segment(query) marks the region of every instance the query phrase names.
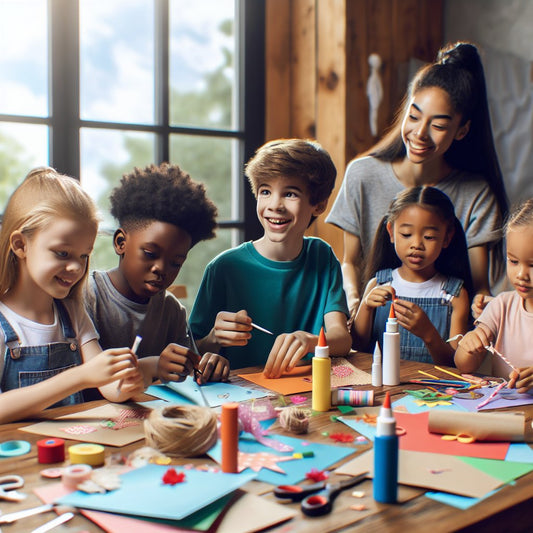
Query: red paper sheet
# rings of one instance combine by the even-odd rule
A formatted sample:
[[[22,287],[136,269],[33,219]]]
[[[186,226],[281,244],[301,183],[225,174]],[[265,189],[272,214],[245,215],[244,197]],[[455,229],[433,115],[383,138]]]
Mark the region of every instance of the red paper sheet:
[[[429,412],[412,414],[393,411],[397,422],[397,426],[406,429],[406,434],[399,437],[399,443],[400,449],[414,451],[438,453],[459,456],[504,460],[506,456],[509,446],[509,442],[475,442],[467,444],[454,441],[446,441],[441,438],[441,435],[430,433],[428,429],[428,422]]]

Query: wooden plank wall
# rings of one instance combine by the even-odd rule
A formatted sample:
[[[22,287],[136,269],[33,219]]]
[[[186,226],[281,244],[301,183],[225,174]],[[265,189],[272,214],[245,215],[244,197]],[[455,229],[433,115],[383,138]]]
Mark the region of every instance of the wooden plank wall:
[[[414,58],[426,61],[432,61],[442,43],[442,0],[266,0],[266,140],[283,137],[316,138],[330,153],[337,167],[338,177],[331,204],[340,186],[346,165],[354,157],[371,146],[377,139],[372,137],[368,118],[369,114],[366,85],[369,74],[368,55],[378,53],[382,59],[381,73],[384,95],[378,118],[379,134],[383,133],[392,120],[405,91],[409,59]],[[332,245],[338,257],[342,259],[342,232],[320,217],[309,230],[309,234],[322,237]]]

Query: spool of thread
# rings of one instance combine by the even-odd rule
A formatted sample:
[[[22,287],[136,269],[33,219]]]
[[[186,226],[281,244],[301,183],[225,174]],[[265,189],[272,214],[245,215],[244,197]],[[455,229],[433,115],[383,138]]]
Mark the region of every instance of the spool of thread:
[[[374,402],[374,390],[357,390],[337,389],[332,391],[331,400],[332,405],[366,406],[372,406]]]
[[[154,448],[165,455],[176,457],[192,457],[204,455],[217,442],[217,420],[216,415],[210,408],[193,405],[174,405],[152,410],[144,422],[144,427],[147,446]]]
[[[221,463],[222,471],[226,473],[238,473],[238,437],[239,433],[238,416],[238,403],[234,402],[222,404],[221,421],[221,437],[222,459]]]
[[[279,422],[282,428],[296,434],[308,433],[309,423],[309,412],[296,406],[292,406],[283,409],[280,414],[279,418]]]
[[[63,485],[67,488],[72,490],[76,490],[79,484],[91,478],[92,473],[92,469],[90,465],[84,464],[74,464],[76,465],[71,465],[63,469],[61,477]]]
[[[62,462],[65,460],[65,443],[64,439],[54,438],[44,439],[37,441],[38,461],[41,464],[48,464]]]
[[[102,445],[96,444],[83,443],[70,446],[68,449],[71,464],[82,464],[94,466],[99,466],[104,464],[105,460],[105,449]]]

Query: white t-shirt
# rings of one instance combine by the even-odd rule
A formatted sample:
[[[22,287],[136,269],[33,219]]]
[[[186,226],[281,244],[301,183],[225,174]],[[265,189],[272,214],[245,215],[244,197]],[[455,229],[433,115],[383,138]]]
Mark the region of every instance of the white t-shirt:
[[[5,317],[17,334],[22,346],[38,346],[53,343],[67,341],[63,333],[56,306],[54,304],[54,322],[51,324],[43,324],[32,321],[14,312],[8,307],[4,303],[0,302],[0,311]],[[78,344],[80,347],[94,339],[98,339],[98,335],[89,317],[83,308],[70,300],[66,299],[62,301],[68,313]],[[4,366],[4,356],[6,352],[5,336],[3,330],[0,329],[0,378],[2,374]]]

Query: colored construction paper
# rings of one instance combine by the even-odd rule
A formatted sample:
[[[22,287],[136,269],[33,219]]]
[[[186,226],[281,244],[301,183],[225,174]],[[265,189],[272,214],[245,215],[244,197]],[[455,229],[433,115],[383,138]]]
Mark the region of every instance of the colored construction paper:
[[[239,402],[249,400],[255,398],[260,398],[265,396],[265,392],[242,387],[222,382],[210,382],[201,386],[197,384],[190,375],[182,382],[172,382],[162,385],[151,385],[145,392],[150,395],[167,400],[174,403],[187,404],[205,405],[200,392],[200,387],[210,407],[217,407],[226,402]]]
[[[433,500],[447,505],[452,506],[461,510],[466,510],[470,508],[480,502],[498,492],[496,490],[488,493],[484,496],[480,498],[474,498],[462,496],[459,495],[441,492],[426,492],[425,496]]]
[[[173,485],[163,484],[162,479],[169,466],[150,464],[121,475],[121,485],[119,489],[102,494],[89,494],[77,491],[56,500],[58,504],[96,510],[171,520],[181,520],[232,492],[256,477],[254,472],[244,472],[240,474],[228,474],[220,472],[204,472],[196,470],[184,470],[186,477],[185,482]]]
[[[418,413],[428,411],[429,409],[442,410],[461,410],[468,411],[465,407],[458,405],[452,403],[451,405],[437,405],[433,406],[423,405],[418,405],[416,402],[418,399],[408,394],[407,395],[398,400],[392,403],[393,409],[396,409],[400,407],[404,407],[410,413]]]
[[[429,412],[415,414],[403,413],[396,411],[394,413],[397,422],[397,426],[405,429],[406,433],[400,437],[399,441],[401,449],[407,450],[447,454],[459,456],[478,457],[490,459],[505,459],[509,446],[509,442],[485,442],[461,443],[456,440],[452,441],[443,440],[441,435],[430,433],[428,429],[428,422]]]
[[[265,377],[262,371],[261,372],[246,374],[239,374],[240,377],[257,385],[284,395],[297,394],[297,393],[308,392],[312,390],[312,385],[311,381],[312,375],[311,367],[310,365],[296,367],[282,375],[281,377],[273,379]]]
[[[457,405],[464,407],[468,411],[478,411],[493,409],[497,409],[513,407],[524,405],[533,404],[533,395],[528,393],[524,394],[520,394],[514,389],[510,389],[504,388],[486,405],[478,409],[477,406],[486,398],[494,392],[494,388],[488,387],[483,387],[474,391],[478,393],[482,393],[483,397],[471,400],[469,399],[453,398],[453,402]]]
[[[300,459],[279,463],[285,474],[278,473],[264,468],[258,472],[256,478],[257,480],[276,485],[281,484],[295,484],[305,479],[305,474],[313,468],[324,470],[357,451],[354,447],[344,447],[326,444],[322,444],[292,437],[276,435],[276,439],[292,447],[295,452],[280,452],[264,446],[249,434],[243,433],[239,439],[239,451],[247,453],[254,453],[267,452],[283,457],[292,456],[292,453],[305,451],[314,453],[313,457]],[[219,463],[221,459],[221,445],[220,441],[206,453]]]
[[[239,490],[218,500],[212,504],[182,520],[174,521],[166,521],[134,517],[104,512],[80,509],[81,513],[108,533],[171,533],[190,531],[203,531],[221,533],[250,533],[268,528],[295,517],[298,512],[286,506],[280,505],[259,496]],[[60,497],[71,492],[59,482],[38,487],[33,490],[44,503],[51,503]],[[249,513],[252,508],[254,513]]]
[[[527,463],[533,463],[533,449],[526,443],[511,443],[507,454],[505,458],[506,461],[520,462]]]
[[[149,410],[137,404],[118,404],[108,403],[98,407],[59,417],[54,420],[49,420],[19,428],[23,431],[54,437],[81,441],[111,446],[123,446],[144,439],[144,429],[142,416],[146,416]]]
[[[502,481],[453,456],[434,453],[417,452],[405,450],[400,450],[399,457],[399,466],[398,477],[399,483],[414,486],[444,491],[471,497],[480,497],[502,485]],[[373,477],[374,450],[369,450],[338,468],[335,473],[355,476],[368,471],[369,477]]]
[[[472,466],[500,480],[505,483],[508,483],[532,471],[533,471],[533,463],[526,463],[514,462],[506,460],[500,460],[484,459],[472,457],[460,457],[459,459],[463,462]]]

